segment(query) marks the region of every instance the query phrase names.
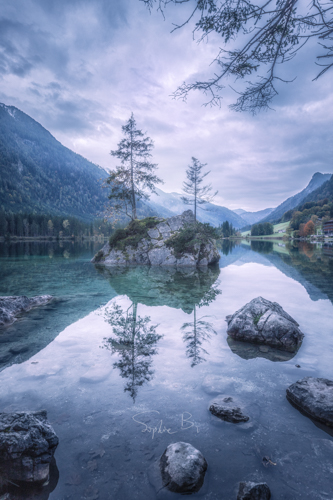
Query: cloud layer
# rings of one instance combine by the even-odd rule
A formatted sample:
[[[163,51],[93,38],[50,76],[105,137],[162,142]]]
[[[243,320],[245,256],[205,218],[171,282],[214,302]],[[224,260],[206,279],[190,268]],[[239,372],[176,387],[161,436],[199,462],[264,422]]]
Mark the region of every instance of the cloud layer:
[[[208,43],[196,44],[189,27],[170,34],[173,21],[184,18],[186,9],[168,9],[165,21],[158,11],[150,14],[139,0],[15,0],[8,2],[1,0],[0,39],[0,102],[18,107],[38,121],[66,146],[106,168],[113,168],[116,160],[109,155],[121,138],[121,127],[133,111],[138,124],[155,142],[154,159],[159,165],[159,174],[165,181],[164,190],[180,192],[191,155],[208,164],[210,180],[219,193],[217,202],[231,208],[254,210],[275,206],[305,186],[316,171],[332,172],[333,98],[329,74],[317,82],[310,82],[316,74],[314,60],[320,49],[313,43],[283,69],[288,79],[297,76],[296,83],[279,86],[280,93],[274,103],[275,110],[254,117],[229,111],[227,105],[236,99],[234,92],[227,88],[221,108],[204,107],[205,96],[193,93],[186,102],[172,100],[171,94],[184,80],[191,81],[198,74],[208,75],[213,69],[208,66],[219,48],[218,40],[212,38]]]

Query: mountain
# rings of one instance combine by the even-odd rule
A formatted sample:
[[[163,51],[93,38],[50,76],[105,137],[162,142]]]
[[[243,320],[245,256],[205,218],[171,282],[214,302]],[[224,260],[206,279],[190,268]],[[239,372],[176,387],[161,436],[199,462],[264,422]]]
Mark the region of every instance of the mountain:
[[[234,212],[224,207],[210,203],[208,203],[198,208],[198,212],[197,217],[200,222],[208,222],[216,227],[225,221],[229,221],[236,228],[240,228],[246,225],[246,221]],[[157,211],[161,209],[161,208],[166,209],[174,214],[182,213],[185,210],[187,210],[192,207],[184,204],[181,199],[182,194],[174,193],[166,193],[159,189],[156,189],[157,195],[152,193],[150,200],[146,203],[153,209]]]
[[[310,193],[310,194],[306,196],[302,202],[302,203],[318,201],[327,198],[329,202],[333,202],[333,174],[329,180],[328,180],[318,188]]]
[[[107,198],[105,192],[101,187],[101,180],[107,176],[106,171],[65,147],[37,122],[17,108],[0,104],[0,209],[5,211],[20,212],[50,213],[56,215],[72,215],[87,220],[95,218],[97,213],[101,211]]]
[[[255,212],[248,212],[244,210],[240,209],[234,210],[234,212],[241,216],[241,218],[245,220],[246,224],[250,224],[251,225],[256,223],[260,221],[265,217],[269,216],[273,210],[276,210],[273,208],[268,208]]]
[[[306,197],[311,193],[316,190],[330,179],[331,179],[332,174],[324,174],[317,172],[313,176],[307,187],[297,194],[289,198],[281,204],[275,209],[267,216],[260,221],[263,222],[274,222],[279,220],[283,215],[283,214],[289,210],[296,208],[299,204],[303,202]]]

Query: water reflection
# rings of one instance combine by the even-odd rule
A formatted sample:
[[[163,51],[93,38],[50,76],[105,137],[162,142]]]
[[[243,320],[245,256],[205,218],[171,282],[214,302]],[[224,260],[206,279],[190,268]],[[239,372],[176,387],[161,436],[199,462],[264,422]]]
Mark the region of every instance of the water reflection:
[[[258,345],[245,342],[238,341],[228,336],[227,341],[230,348],[233,353],[246,360],[257,358],[264,358],[274,362],[279,362],[290,361],[298,352],[292,352],[282,351],[267,345]]]
[[[273,242],[267,241],[260,241],[252,240],[251,243],[251,250],[252,250],[259,253],[268,254],[272,252],[273,250]]]
[[[211,295],[217,293],[212,291],[212,287],[217,280],[220,273],[219,267],[217,266],[200,269],[186,268],[179,270],[173,268],[145,267],[147,266],[137,267],[108,268],[96,266],[99,272],[108,279],[111,286],[118,295],[126,295],[132,302],[136,304],[140,303],[149,306],[166,306],[177,309],[181,309],[188,314],[192,313],[195,305],[205,300],[207,304],[211,301]]]
[[[127,379],[124,391],[129,393],[134,403],[139,389],[143,384],[152,380],[154,372],[152,368],[153,361],[152,356],[157,354],[156,344],[163,337],[155,332],[158,325],[149,325],[152,319],[148,316],[141,317],[137,313],[137,304],[133,304],[125,311],[118,305],[114,303],[111,306],[106,308],[104,315],[105,320],[112,326],[114,337],[105,338],[104,347],[110,350],[112,354],[118,354],[119,360],[113,364],[113,367],[119,369],[121,377]]]
[[[53,456],[50,466],[50,474],[49,479],[46,484],[42,485],[38,484],[30,485],[26,483],[22,484],[17,484],[7,481],[5,477],[0,476],[0,495],[1,500],[48,500],[50,495],[57,485],[59,480],[59,472],[57,467],[55,458]]]
[[[191,368],[207,360],[204,356],[209,354],[203,347],[202,344],[210,339],[212,334],[218,333],[214,329],[211,323],[205,320],[208,316],[204,316],[200,318],[197,318],[196,311],[196,307],[195,305],[193,314],[194,316],[193,322],[187,322],[182,325],[181,330],[183,333],[183,340],[186,345],[186,356],[191,359]]]

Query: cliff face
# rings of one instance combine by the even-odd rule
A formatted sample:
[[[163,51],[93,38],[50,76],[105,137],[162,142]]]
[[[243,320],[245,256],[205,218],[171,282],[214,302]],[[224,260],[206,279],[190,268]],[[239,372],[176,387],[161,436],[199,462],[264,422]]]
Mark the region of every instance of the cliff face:
[[[189,210],[180,215],[165,219],[156,218],[156,222],[149,220],[150,224],[142,238],[134,244],[135,234],[128,240],[130,244],[123,243],[123,248],[112,247],[108,242],[95,256],[92,260],[92,262],[109,266],[140,265],[185,267],[204,266],[218,262],[220,256],[216,247],[215,240],[208,238],[203,244],[195,243],[191,252],[176,253],[174,249],[169,243],[170,239],[186,226],[194,223],[193,211]]]

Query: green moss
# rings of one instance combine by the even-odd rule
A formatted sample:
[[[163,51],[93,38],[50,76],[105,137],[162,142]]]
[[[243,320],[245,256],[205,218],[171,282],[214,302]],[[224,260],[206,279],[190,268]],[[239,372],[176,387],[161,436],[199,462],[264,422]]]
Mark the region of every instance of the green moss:
[[[103,251],[101,250],[99,250],[96,254],[94,258],[95,263],[96,262],[100,262],[101,258],[102,260],[103,255]]]
[[[123,250],[128,246],[135,248],[137,248],[139,242],[144,238],[148,237],[148,230],[156,226],[157,223],[159,222],[156,217],[148,217],[144,219],[131,221],[127,227],[123,229],[117,229],[113,235],[109,238],[110,249]]]
[[[165,243],[168,248],[173,248],[176,258],[180,258],[183,254],[195,254],[199,247],[201,253],[204,246],[209,240],[219,238],[216,229],[209,224],[197,222],[193,224],[189,224],[175,234],[170,237]]]
[[[257,325],[260,319],[263,315],[262,313],[261,315],[259,315],[255,316],[253,320],[255,325]]]

